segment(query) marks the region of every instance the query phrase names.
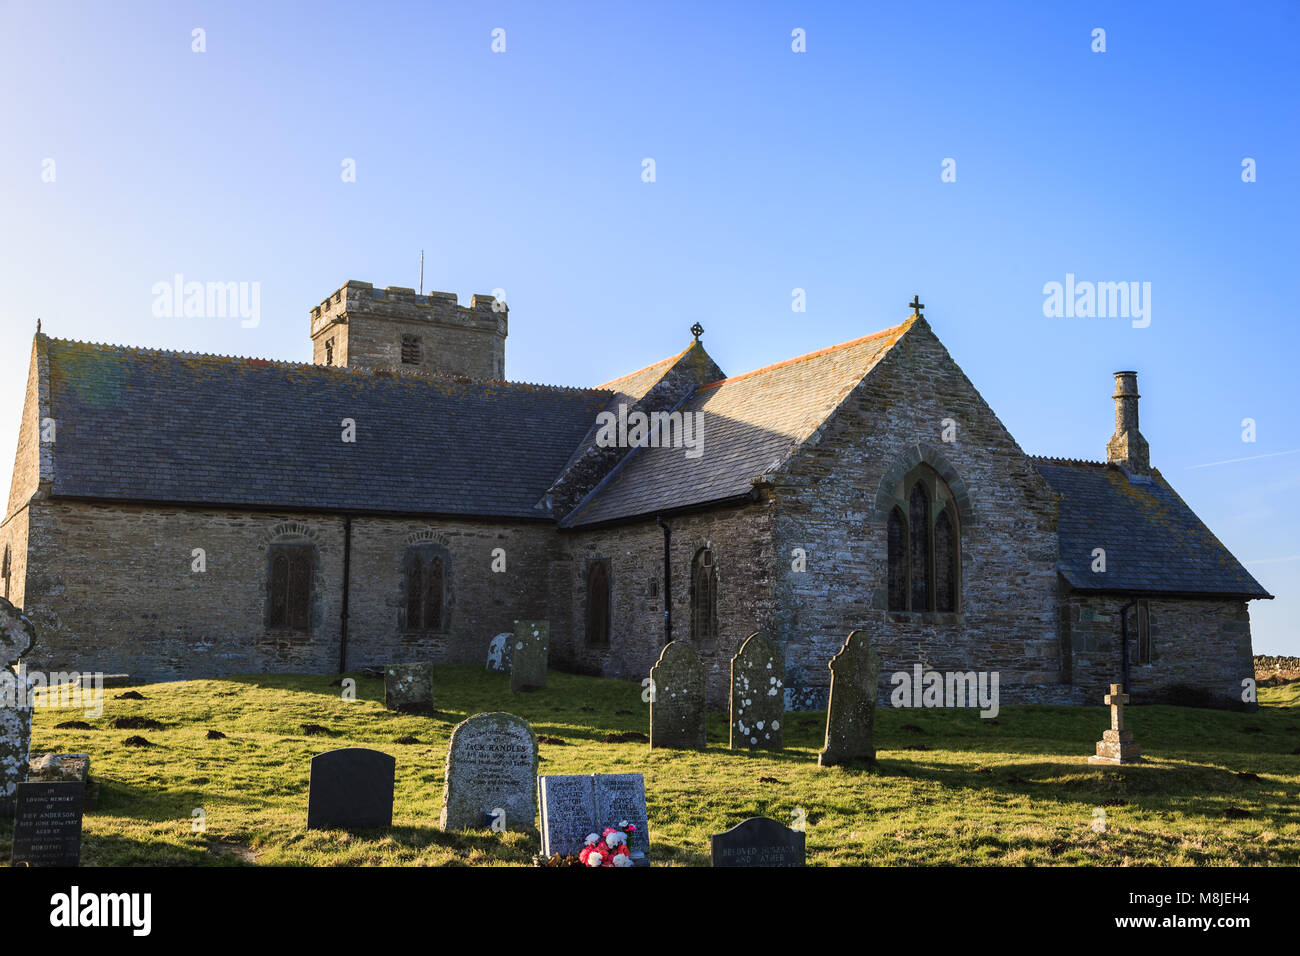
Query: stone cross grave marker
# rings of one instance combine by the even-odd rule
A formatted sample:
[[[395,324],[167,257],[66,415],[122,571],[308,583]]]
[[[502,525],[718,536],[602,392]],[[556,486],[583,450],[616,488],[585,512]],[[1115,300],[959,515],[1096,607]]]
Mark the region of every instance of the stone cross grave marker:
[[[13,813],[17,786],[25,780],[30,754],[32,712],[31,703],[31,683],[25,674],[11,669],[36,643],[36,628],[8,599],[0,598],[0,816]]]
[[[413,663],[391,664],[385,670],[385,708],[393,710],[432,712],[434,706],[433,699],[433,677],[434,665],[430,662],[411,662]]]
[[[740,823],[721,834],[711,836],[712,862],[713,867],[799,867],[806,865],[805,836],[803,831],[791,829],[776,821],[765,817],[754,817]]]
[[[1103,739],[1096,744],[1096,754],[1089,757],[1089,763],[1118,764],[1142,762],[1139,745],[1134,741],[1132,732],[1123,727],[1123,709],[1129,700],[1129,695],[1123,692],[1123,685],[1111,684],[1109,693],[1104,698],[1105,703],[1111,707],[1111,729],[1103,732]]]
[[[316,755],[311,759],[308,802],[307,829],[354,829],[391,826],[394,797],[395,758],[387,754],[364,748],[342,748]]]
[[[492,712],[472,716],[453,728],[446,761],[443,802],[439,825],[443,830],[520,829],[532,827],[536,817],[537,795],[538,746],[535,733],[527,721],[508,713]]]
[[[761,632],[756,632],[748,637],[731,660],[730,749],[779,749],[783,747],[783,725],[785,705],[784,680],[785,668],[783,655],[778,647]]]
[[[875,762],[873,734],[880,662],[866,631],[856,630],[850,633],[844,645],[828,664],[832,672],[825,744],[817,759],[820,766],[832,766],[859,761]]]
[[[698,656],[686,641],[675,640],[665,646],[657,664],[651,668],[650,731],[650,747],[701,748],[706,747],[705,670]]]
[[[642,774],[592,774],[588,775],[548,775],[539,777],[541,817],[542,856],[548,859],[557,852],[560,856],[577,855],[584,846],[586,837],[591,833],[602,834],[604,829],[626,821],[636,826],[635,835],[628,841],[633,865],[648,865],[649,843],[644,778]]]
[[[54,867],[77,867],[80,861],[84,790],[82,782],[59,782],[22,783],[18,785],[15,804],[15,817],[11,861],[11,866]]]
[[[509,673],[511,666],[511,652],[513,648],[513,632],[503,632],[494,636],[489,645],[486,664],[486,670],[505,673]]]
[[[511,691],[516,692],[546,688],[549,647],[549,621],[536,621],[517,621],[515,625],[514,642],[510,655]]]

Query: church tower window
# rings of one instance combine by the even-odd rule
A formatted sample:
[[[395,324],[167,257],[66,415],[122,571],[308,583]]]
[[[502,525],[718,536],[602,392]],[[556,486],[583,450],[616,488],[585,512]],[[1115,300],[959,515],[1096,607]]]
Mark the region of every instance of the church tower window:
[[[920,465],[907,474],[895,489],[886,524],[887,580],[887,606],[890,611],[911,611],[953,613],[959,609],[960,577],[961,565],[958,514],[955,500],[943,479],[927,465]]]
[[[421,339],[417,336],[407,335],[402,337],[401,346],[401,363],[409,365],[420,365],[422,360],[421,353]]]
[[[692,562],[690,594],[691,614],[691,640],[699,648],[706,650],[715,649],[717,640],[717,579],[713,553],[708,547],[697,552]]]
[[[598,646],[607,646],[610,640],[610,581],[608,560],[595,560],[588,566],[586,596],[586,640],[589,645]]]
[[[334,338],[326,339],[325,346],[325,365],[330,366],[334,365]]]
[[[11,546],[6,544],[4,550],[2,564],[0,564],[0,576],[3,580],[3,596],[9,600],[10,592],[11,571],[12,559]]]

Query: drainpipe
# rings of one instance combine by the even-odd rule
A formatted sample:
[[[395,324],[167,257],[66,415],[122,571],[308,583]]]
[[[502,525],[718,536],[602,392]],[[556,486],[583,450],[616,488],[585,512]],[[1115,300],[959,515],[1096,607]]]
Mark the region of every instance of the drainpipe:
[[[665,644],[670,643],[672,639],[671,606],[671,569],[670,542],[671,530],[669,524],[660,516],[655,519],[657,523],[663,530],[664,539],[663,562],[663,580]]]
[[[350,558],[352,531],[352,515],[344,515],[344,540],[340,629],[340,642],[338,672],[342,676],[346,671],[348,637],[349,607]]]
[[[1121,609],[1121,642],[1122,664],[1122,678],[1124,693],[1131,693],[1129,682],[1128,624],[1128,613],[1138,605],[1138,598],[1134,598]]]

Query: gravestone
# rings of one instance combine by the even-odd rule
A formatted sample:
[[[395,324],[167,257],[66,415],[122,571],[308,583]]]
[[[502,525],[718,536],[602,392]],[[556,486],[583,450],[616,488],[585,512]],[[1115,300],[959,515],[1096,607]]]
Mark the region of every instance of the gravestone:
[[[657,664],[651,668],[650,731],[650,747],[701,748],[706,747],[705,670],[698,656],[686,641],[675,640],[665,646]]]
[[[32,717],[32,684],[21,667],[16,673],[12,668],[36,643],[36,627],[8,599],[0,598],[0,816],[13,813],[17,787],[25,778],[29,761]]]
[[[433,711],[433,677],[434,665],[430,661],[388,665],[385,672],[385,707],[392,710],[425,711]]]
[[[540,793],[542,857],[548,858],[557,853],[563,856],[579,854],[589,833],[602,834],[604,829],[626,821],[636,826],[635,835],[628,841],[633,865],[649,865],[649,839],[643,774],[592,774],[588,775],[542,775],[538,781]]]
[[[503,632],[494,636],[489,645],[486,666],[486,670],[504,673],[509,673],[511,668],[511,652],[513,648],[513,632]]]
[[[93,809],[97,807],[100,788],[99,782],[90,776],[90,757],[86,754],[68,754],[50,752],[38,755],[33,755],[28,763],[27,782],[81,782],[85,787],[83,805],[85,809]]]
[[[387,754],[364,748],[343,748],[316,755],[311,761],[308,802],[307,829],[355,829],[391,826],[394,794],[395,758]]]
[[[711,836],[712,862],[713,867],[800,867],[806,864],[804,831],[791,829],[776,821],[765,817],[755,817],[746,820],[721,834]]]
[[[538,746],[535,734],[527,721],[506,712],[476,714],[453,728],[446,761],[443,803],[439,824],[443,830],[468,830],[488,827],[514,829],[528,828],[534,825],[537,804],[536,785],[538,762]],[[494,825],[494,820],[499,820],[498,811],[504,811],[504,819]]]
[[[1105,703],[1111,707],[1111,729],[1103,732],[1103,739],[1096,744],[1096,754],[1088,758],[1090,763],[1115,764],[1124,764],[1142,762],[1139,745],[1133,740],[1133,732],[1124,728],[1123,710],[1130,697],[1124,693],[1122,685],[1112,683],[1109,694],[1104,697]]]
[[[730,749],[779,749],[783,748],[783,726],[785,705],[784,658],[779,648],[761,632],[756,632],[747,638],[731,661]]]
[[[11,866],[54,867],[79,867],[80,857],[84,788],[80,782],[21,783],[17,786]]]
[[[873,738],[874,720],[878,689],[879,658],[866,631],[856,630],[850,633],[844,645],[828,664],[832,673],[827,718],[825,745],[818,758],[819,766],[831,766],[858,761],[875,762],[875,752]]]
[[[511,691],[516,692],[545,688],[549,649],[549,621],[517,621],[515,625],[514,642],[510,657]]]

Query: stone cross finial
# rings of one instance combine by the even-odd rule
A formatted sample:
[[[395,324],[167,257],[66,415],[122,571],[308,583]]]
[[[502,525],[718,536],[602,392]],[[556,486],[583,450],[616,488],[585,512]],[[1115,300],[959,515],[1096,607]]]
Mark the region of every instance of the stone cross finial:
[[[914,295],[913,301],[909,304],[913,310],[912,316],[921,317],[921,310],[926,306],[919,302],[919,295]]]
[[[1109,693],[1104,698],[1105,703],[1111,707],[1112,730],[1117,731],[1123,730],[1123,707],[1129,702],[1129,696],[1123,692],[1123,686],[1119,684],[1111,684]]]
[[[694,337],[694,341],[698,342],[705,329],[696,321],[689,330]]]

